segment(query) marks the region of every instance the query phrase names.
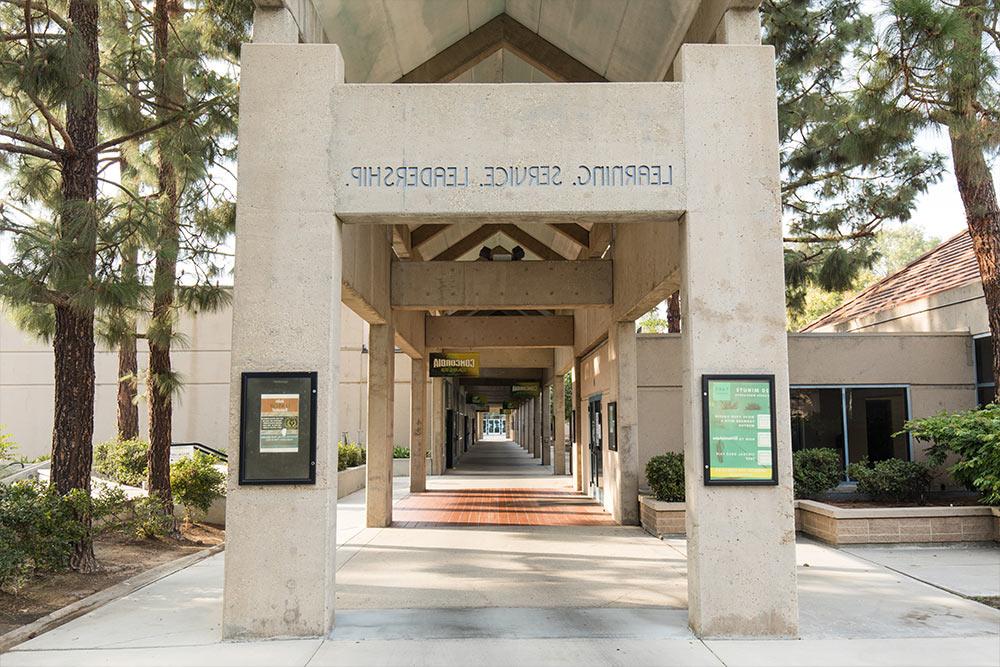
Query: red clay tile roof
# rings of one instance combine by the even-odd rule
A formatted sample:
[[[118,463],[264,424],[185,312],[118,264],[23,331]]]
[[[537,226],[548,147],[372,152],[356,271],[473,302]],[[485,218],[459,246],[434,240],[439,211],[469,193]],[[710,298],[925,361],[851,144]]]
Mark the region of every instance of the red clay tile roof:
[[[822,327],[864,317],[937,293],[961,286],[981,279],[969,232],[965,231],[918,258],[905,267],[868,287],[864,291],[802,329],[805,333]]]

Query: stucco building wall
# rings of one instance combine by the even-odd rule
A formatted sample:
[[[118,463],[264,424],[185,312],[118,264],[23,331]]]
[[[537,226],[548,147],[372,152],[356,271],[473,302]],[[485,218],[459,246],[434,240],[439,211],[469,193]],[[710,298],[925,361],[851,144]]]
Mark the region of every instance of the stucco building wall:
[[[175,400],[173,423],[173,442],[199,442],[225,451],[228,441],[229,379],[232,315],[228,307],[217,312],[182,316],[178,322],[184,344],[176,345],[171,360],[184,385]],[[18,445],[17,455],[32,458],[50,453],[53,415],[53,353],[50,345],[18,330],[5,313],[0,318],[0,423]],[[344,305],[342,309],[342,328],[339,430],[353,440],[364,441],[366,430],[368,356],[366,351],[369,325]],[[95,443],[109,439],[116,433],[117,389],[117,352],[99,344],[96,352]],[[395,367],[394,431],[396,445],[409,446],[410,362],[404,354],[398,352]],[[140,403],[140,436],[145,438],[148,431],[148,414],[144,403]],[[145,344],[140,340],[138,360],[141,373],[149,366]]]

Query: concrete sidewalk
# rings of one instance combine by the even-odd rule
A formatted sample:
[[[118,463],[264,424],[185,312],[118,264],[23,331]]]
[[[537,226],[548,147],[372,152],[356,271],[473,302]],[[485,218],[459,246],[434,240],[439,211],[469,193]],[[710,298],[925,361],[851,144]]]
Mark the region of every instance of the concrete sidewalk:
[[[434,529],[364,528],[364,491],[342,499],[338,508],[338,598],[336,629],[328,639],[227,643],[220,641],[223,556],[210,558],[24,644],[0,658],[1,667],[119,665],[319,666],[326,665],[769,665],[1000,665],[1000,612],[876,563],[871,552],[860,556],[808,540],[797,544],[802,639],[777,641],[699,640],[687,629],[684,540],[656,540],[632,527],[516,527]],[[433,482],[444,487],[465,484],[458,476],[448,475]],[[395,479],[395,498],[406,495],[407,479]],[[990,567],[978,567],[982,580],[993,576]],[[996,555],[996,547],[986,547],[979,560]],[[933,559],[931,548],[921,554]]]

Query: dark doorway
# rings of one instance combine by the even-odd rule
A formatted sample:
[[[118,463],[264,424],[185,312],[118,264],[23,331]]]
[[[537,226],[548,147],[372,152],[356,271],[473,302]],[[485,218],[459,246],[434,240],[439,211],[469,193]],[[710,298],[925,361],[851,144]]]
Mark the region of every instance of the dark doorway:
[[[603,490],[603,462],[602,429],[601,399],[599,395],[590,399],[588,405],[590,440],[589,445],[591,466],[590,485],[599,499]]]
[[[870,460],[874,462],[890,459],[894,456],[892,405],[889,399],[869,399],[865,401],[866,423],[866,430],[868,445],[868,452]]]
[[[469,418],[466,414],[464,417],[464,425],[463,448],[463,452],[467,452],[469,444],[470,436],[469,422]]]
[[[455,431],[454,426],[455,422],[454,415],[454,410],[447,410],[445,422],[446,426],[446,468],[453,468],[454,464],[454,447]]]

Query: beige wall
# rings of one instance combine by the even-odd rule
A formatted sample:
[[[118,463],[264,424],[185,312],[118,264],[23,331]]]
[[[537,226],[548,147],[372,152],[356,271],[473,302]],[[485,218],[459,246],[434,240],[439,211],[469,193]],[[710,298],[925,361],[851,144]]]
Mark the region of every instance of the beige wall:
[[[232,311],[227,308],[218,312],[181,317],[180,328],[185,342],[171,353],[174,367],[181,374],[184,385],[175,401],[173,436],[174,442],[195,441],[223,450],[227,449],[231,325]],[[31,458],[50,453],[53,413],[53,358],[51,346],[19,331],[5,314],[0,319],[0,423],[18,444],[18,455]],[[367,345],[368,324],[346,307],[342,307],[340,409],[339,428],[351,438],[363,441],[366,428],[368,355],[362,353],[362,345]],[[116,432],[117,353],[99,344],[96,355],[95,442],[112,438]],[[404,354],[397,352],[394,412],[395,443],[409,447],[410,362]],[[145,405],[140,404],[140,433],[145,437],[148,421]],[[140,340],[138,360],[141,372],[148,366],[144,343]]]
[[[966,332],[976,335],[989,333],[988,317],[981,282],[975,282],[878,312],[873,315],[823,327],[820,331],[851,332]]]
[[[969,335],[957,333],[925,334],[827,334],[808,333],[788,335],[790,385],[903,385],[909,388],[911,417],[931,416],[943,410],[961,410],[975,408],[971,339]],[[658,453],[683,451],[681,431],[680,335],[639,334],[638,339],[639,451],[640,485],[645,486],[644,469],[649,459]],[[923,459],[923,447],[915,442],[913,448],[917,459]]]

